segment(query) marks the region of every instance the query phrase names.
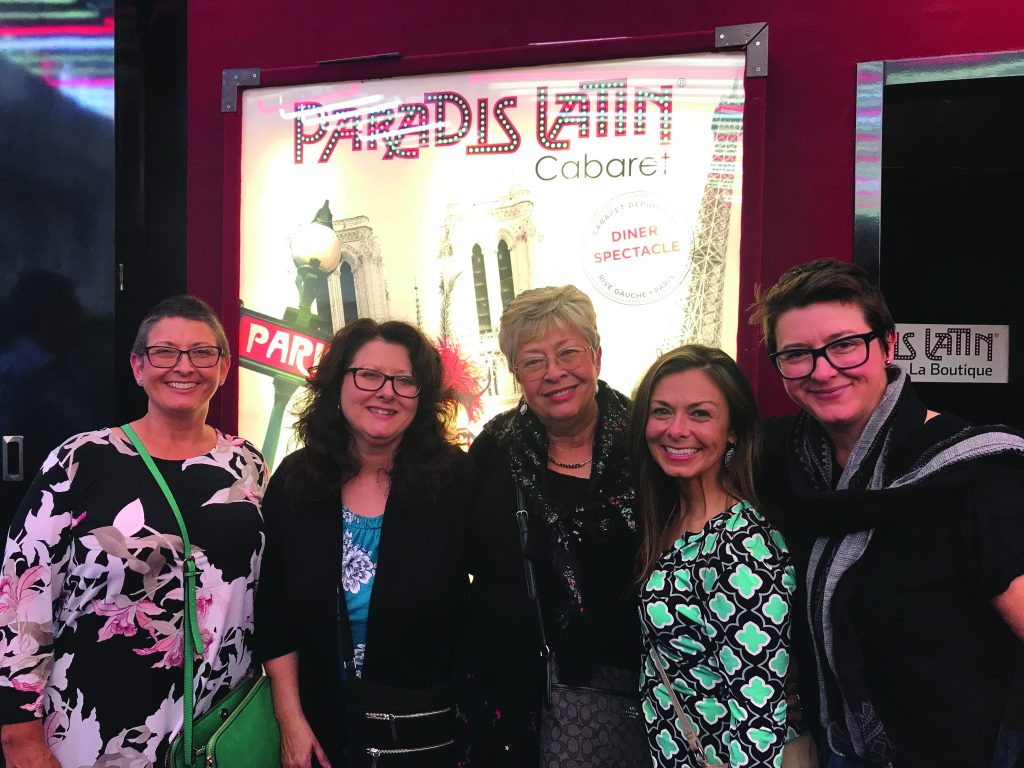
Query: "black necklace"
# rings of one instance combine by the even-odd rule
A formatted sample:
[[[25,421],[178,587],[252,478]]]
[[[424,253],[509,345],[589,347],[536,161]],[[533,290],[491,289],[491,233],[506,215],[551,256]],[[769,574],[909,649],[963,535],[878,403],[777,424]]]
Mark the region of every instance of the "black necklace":
[[[576,463],[563,463],[556,460],[549,455],[548,459],[549,463],[553,464],[556,466],[567,469],[580,469],[593,461],[593,457],[584,461]]]

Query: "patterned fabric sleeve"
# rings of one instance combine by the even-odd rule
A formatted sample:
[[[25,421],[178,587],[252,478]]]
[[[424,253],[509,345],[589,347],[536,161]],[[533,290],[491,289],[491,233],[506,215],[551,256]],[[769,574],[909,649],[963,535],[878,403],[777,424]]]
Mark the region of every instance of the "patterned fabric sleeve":
[[[53,625],[56,603],[60,596],[69,553],[70,530],[79,522],[70,500],[76,467],[73,438],[48,455],[13,519],[6,544],[0,587],[0,723],[20,722],[42,717],[43,692],[53,669]]]
[[[795,576],[781,535],[765,524],[760,516],[749,507],[746,513],[733,514],[720,532],[718,574],[704,574],[704,586],[707,592],[708,620],[716,648],[722,682],[718,698],[727,704],[729,725],[721,740],[731,766],[781,766],[782,748],[787,739],[785,681],[789,663],[790,612]]]

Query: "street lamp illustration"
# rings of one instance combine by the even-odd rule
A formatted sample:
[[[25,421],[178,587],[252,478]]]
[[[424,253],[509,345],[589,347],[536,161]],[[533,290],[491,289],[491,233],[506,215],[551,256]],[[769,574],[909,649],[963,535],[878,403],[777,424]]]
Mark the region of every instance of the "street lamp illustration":
[[[328,275],[339,266],[341,259],[341,244],[333,228],[333,218],[329,205],[329,200],[325,200],[323,205],[317,212],[312,222],[298,226],[290,241],[291,255],[297,270],[296,286],[299,293],[299,304],[297,308],[287,308],[284,318],[285,322],[318,335],[329,337],[333,330],[327,281]],[[312,305],[315,300],[318,312],[313,316]]]
[[[310,223],[300,225],[290,239],[290,253],[297,270],[296,286],[299,296],[298,307],[286,307],[283,319],[284,325],[296,331],[326,340],[332,336],[333,331],[329,293],[327,283],[328,275],[336,270],[341,260],[341,244],[333,228],[333,217],[326,199]],[[287,404],[301,383],[293,375],[274,372],[274,397],[262,449],[268,464],[273,467]],[[317,312],[313,314],[312,305],[315,300]]]

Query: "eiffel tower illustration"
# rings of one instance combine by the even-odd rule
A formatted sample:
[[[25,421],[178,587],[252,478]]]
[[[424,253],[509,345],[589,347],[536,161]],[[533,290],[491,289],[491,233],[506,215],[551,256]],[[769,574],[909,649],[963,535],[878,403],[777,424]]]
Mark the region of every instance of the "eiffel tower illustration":
[[[724,281],[733,193],[735,188],[736,165],[742,136],[743,101],[737,81],[729,95],[721,99],[712,119],[711,128],[714,138],[712,165],[703,192],[690,252],[691,272],[690,289],[682,302],[683,318],[677,343],[699,343],[717,347],[720,343],[724,302]]]

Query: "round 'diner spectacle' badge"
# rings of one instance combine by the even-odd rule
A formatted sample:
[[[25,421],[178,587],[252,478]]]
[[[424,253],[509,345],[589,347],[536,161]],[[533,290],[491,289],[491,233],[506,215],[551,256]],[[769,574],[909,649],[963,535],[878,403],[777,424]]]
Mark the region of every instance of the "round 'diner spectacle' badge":
[[[604,296],[620,304],[635,305],[652,303],[669,295],[686,280],[690,267],[691,226],[665,197],[653,193],[633,192],[616,197],[602,205],[591,218],[584,233],[582,259],[583,269],[593,286]]]

